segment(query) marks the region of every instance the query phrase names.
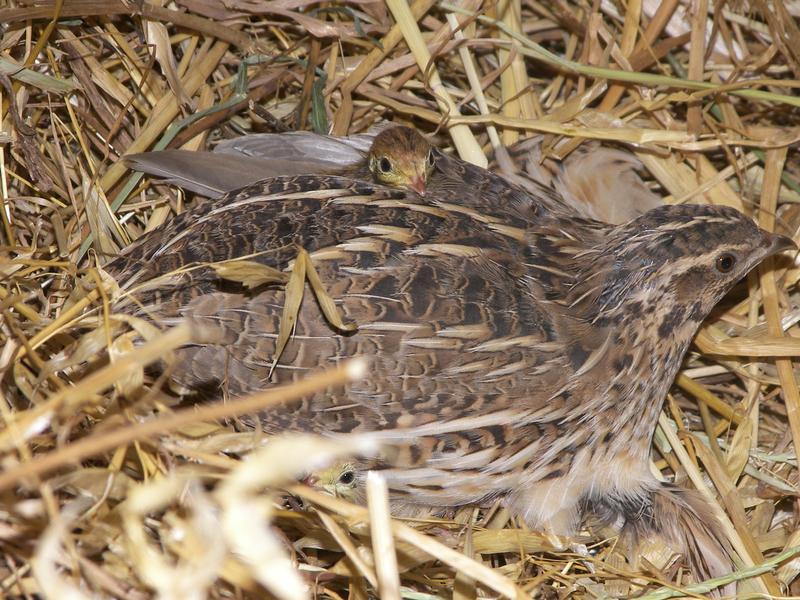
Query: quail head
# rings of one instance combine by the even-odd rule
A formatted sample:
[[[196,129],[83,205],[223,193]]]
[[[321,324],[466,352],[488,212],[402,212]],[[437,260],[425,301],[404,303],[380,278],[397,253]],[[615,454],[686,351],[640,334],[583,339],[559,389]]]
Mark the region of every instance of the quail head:
[[[266,431],[309,431],[330,435],[364,432],[386,443],[381,457],[354,461],[356,483],[366,469],[382,469],[397,513],[432,508],[443,510],[500,498],[532,527],[560,534],[574,533],[585,511],[595,511],[637,535],[662,534],[687,553],[703,551],[713,558],[692,560],[700,575],[721,574],[731,565],[728,550],[704,500],[655,480],[648,469],[650,445],[662,403],[697,327],[721,298],[745,273],[766,257],[794,246],[789,239],[761,230],[735,209],[711,206],[662,206],[624,225],[612,226],[576,217],[550,192],[529,196],[449,157],[455,171],[470,173],[486,196],[472,195],[459,205],[452,187],[433,193],[442,154],[435,154],[436,168],[425,196],[370,182],[325,175],[272,178],[204,205],[144,237],[107,268],[139,310],[161,325],[188,318],[197,336],[192,345],[179,350],[171,375],[182,387],[239,394],[300,378],[310,371],[356,354],[371,359],[371,377],[342,389],[325,390],[289,408],[271,410],[253,417]],[[286,271],[298,256],[298,246],[306,249],[323,286],[355,333],[345,334],[324,317],[317,303],[306,300],[298,310],[294,337],[279,354],[277,341],[286,295],[282,284],[266,283],[252,290],[225,279],[209,264],[243,257],[274,270]]]
[[[361,504],[365,503],[365,471],[352,462],[347,461],[338,463],[314,473],[303,479],[303,483],[317,488],[332,496],[346,500],[354,503]]]
[[[425,194],[427,181],[434,165],[433,149],[429,142],[416,130],[406,127],[393,127],[380,132],[375,138],[368,153],[368,168],[377,182],[384,184],[413,190],[420,194]]]

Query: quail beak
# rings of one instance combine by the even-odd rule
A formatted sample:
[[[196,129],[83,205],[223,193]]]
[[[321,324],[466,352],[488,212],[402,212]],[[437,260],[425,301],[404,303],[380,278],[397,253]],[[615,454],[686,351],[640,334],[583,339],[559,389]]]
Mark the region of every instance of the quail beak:
[[[764,245],[769,248],[768,254],[773,255],[788,250],[797,251],[799,246],[790,238],[786,236],[778,234],[770,233]]]
[[[308,486],[312,487],[316,486],[319,481],[319,476],[311,474],[307,476],[300,480],[300,482]]]
[[[425,174],[416,173],[409,181],[409,188],[421,195],[424,196],[426,191],[426,178]]]

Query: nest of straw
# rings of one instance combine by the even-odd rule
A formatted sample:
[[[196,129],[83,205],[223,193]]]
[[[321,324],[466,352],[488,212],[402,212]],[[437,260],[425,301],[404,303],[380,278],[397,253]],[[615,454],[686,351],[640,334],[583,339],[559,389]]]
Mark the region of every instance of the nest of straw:
[[[253,132],[309,129],[341,135],[361,132],[386,119],[413,125],[467,160],[529,175],[591,143],[623,151],[641,166],[642,186],[671,202],[714,202],[753,213],[762,226],[794,235],[800,223],[797,156],[800,54],[797,6],[763,0],[733,3],[682,0],[592,3],[579,0],[433,1],[258,2],[253,0],[176,0],[166,3],[114,0],[11,0],[0,11],[0,187],[3,197],[0,338],[2,472],[0,476],[0,595],[17,597],[138,598],[262,597],[265,589],[279,598],[408,598],[672,596],[709,590],[693,583],[669,548],[645,543],[633,565],[604,531],[571,541],[572,546],[527,530],[500,509],[463,511],[451,520],[390,520],[380,482],[371,482],[368,510],[295,484],[298,474],[362,449],[363,441],[335,443],[299,435],[273,438],[259,432],[241,433],[226,425],[233,417],[362,375],[353,364],[289,387],[226,403],[186,408],[148,368],[190,338],[186,327],[138,333],[146,342],[136,346],[108,324],[109,286],[96,267],[195,199],[129,172],[120,156],[169,146],[205,150],[217,140]],[[798,593],[797,446],[800,441],[800,399],[792,357],[800,353],[795,303],[798,269],[755,273],[702,329],[664,409],[655,443],[654,466],[664,476],[698,488],[717,502],[731,541],[742,556],[740,590],[777,595]],[[511,151],[535,140],[537,158]]]

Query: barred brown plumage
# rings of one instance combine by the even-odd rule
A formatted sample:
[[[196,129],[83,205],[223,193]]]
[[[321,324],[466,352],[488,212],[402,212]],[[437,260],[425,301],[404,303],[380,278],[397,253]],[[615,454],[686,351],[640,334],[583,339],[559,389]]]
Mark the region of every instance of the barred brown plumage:
[[[106,268],[156,322],[190,319],[197,335],[193,345],[180,350],[172,376],[182,387],[240,394],[301,377],[308,371],[356,354],[371,359],[371,377],[341,390],[327,390],[287,410],[274,410],[252,417],[268,431],[311,431],[328,435],[364,431],[387,443],[383,456],[354,463],[358,470],[382,469],[398,513],[433,507],[441,510],[500,498],[531,526],[562,534],[573,534],[588,509],[638,535],[661,534],[691,554],[699,575],[721,574],[730,567],[730,552],[703,499],[654,479],[648,468],[651,441],[662,402],[700,323],[739,279],[764,258],[794,246],[790,239],[762,230],[733,208],[695,205],[659,207],[619,227],[579,218],[548,189],[534,196],[438,152],[427,195],[336,176],[300,176],[269,179],[189,211],[144,238]],[[296,332],[269,379],[285,294],[282,285],[266,284],[252,291],[223,280],[208,263],[245,257],[277,270],[285,270],[300,246],[310,252],[323,284],[345,318],[359,327],[352,336],[333,329],[314,302],[303,302],[297,317]],[[467,188],[454,172],[479,179],[475,188]],[[168,283],[147,284],[172,271]]]

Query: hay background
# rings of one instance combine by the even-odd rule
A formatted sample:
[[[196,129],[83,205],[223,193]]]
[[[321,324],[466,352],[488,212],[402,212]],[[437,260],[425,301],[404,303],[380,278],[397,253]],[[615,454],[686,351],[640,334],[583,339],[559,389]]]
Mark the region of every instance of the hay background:
[[[647,545],[637,566],[626,565],[613,537],[587,537],[589,556],[554,550],[560,542],[523,529],[501,510],[464,512],[453,522],[415,523],[416,530],[388,520],[376,481],[369,511],[296,486],[294,493],[319,509],[301,513],[284,507],[281,490],[299,473],[350,449],[303,438],[267,444],[263,434],[237,434],[221,420],[303,392],[298,389],[195,410],[172,410],[178,401],[142,369],[188,339],[186,330],[139,332],[150,341],[134,349],[130,336],[112,333],[107,312],[111,281],[87,293],[79,282],[101,282],[96,266],[193,200],[128,171],[119,156],[160,147],[208,148],[215,140],[255,132],[298,128],[356,134],[385,119],[413,125],[475,163],[506,159],[502,149],[538,135],[542,154],[554,164],[590,139],[633,153],[643,163],[646,184],[669,201],[723,203],[754,213],[762,226],[797,234],[799,101],[800,37],[798,6],[763,0],[729,3],[663,1],[585,2],[562,0],[440,3],[418,0],[408,8],[401,0],[315,3],[304,0],[179,0],[165,7],[149,2],[13,0],[0,7],[0,191],[3,199],[0,304],[0,367],[2,371],[0,509],[0,594],[14,596],[147,598],[260,597],[264,585],[281,598],[302,598],[308,585],[321,598],[368,598],[378,584],[383,598],[474,598],[476,594],[557,597],[627,596],[660,589],[659,578],[690,584],[666,547]],[[800,402],[792,358],[800,353],[795,303],[797,268],[754,273],[700,334],[665,409],[653,459],[663,475],[712,493],[745,564],[781,564],[740,588],[775,595],[798,594],[797,525],[797,445],[800,441]],[[310,379],[306,389],[345,381],[352,373],[340,371]],[[684,30],[668,24],[673,14],[683,14]],[[400,551],[395,577],[392,544]],[[448,24],[461,24],[455,42]],[[515,155],[521,171],[533,164]],[[92,321],[77,318],[94,306]]]

